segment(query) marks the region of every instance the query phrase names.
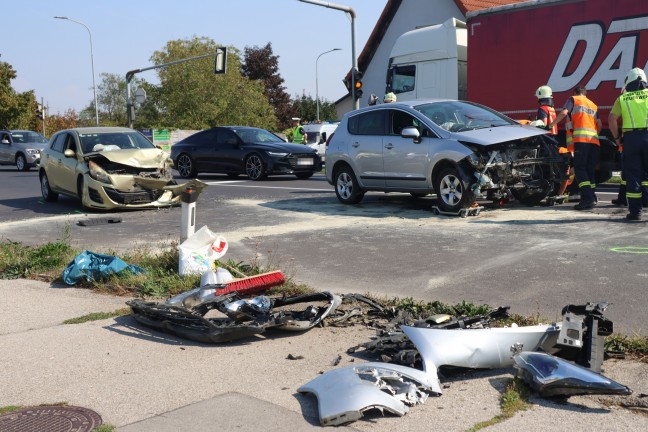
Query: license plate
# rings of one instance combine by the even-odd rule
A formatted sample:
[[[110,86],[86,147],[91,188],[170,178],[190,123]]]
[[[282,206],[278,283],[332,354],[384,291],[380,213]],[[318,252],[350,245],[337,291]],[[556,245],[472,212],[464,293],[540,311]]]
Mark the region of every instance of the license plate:
[[[300,166],[306,166],[306,165],[310,166],[314,164],[313,159],[309,158],[298,158],[297,161],[297,165]]]

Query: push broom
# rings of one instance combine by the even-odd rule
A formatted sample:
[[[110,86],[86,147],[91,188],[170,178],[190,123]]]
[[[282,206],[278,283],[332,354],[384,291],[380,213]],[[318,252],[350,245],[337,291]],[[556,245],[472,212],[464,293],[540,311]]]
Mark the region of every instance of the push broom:
[[[225,283],[225,287],[216,289],[215,295],[222,295],[232,292],[236,292],[241,295],[247,295],[268,290],[273,287],[282,285],[286,282],[283,273],[277,270],[252,276],[246,276],[236,270],[235,272],[245,277],[237,278]]]

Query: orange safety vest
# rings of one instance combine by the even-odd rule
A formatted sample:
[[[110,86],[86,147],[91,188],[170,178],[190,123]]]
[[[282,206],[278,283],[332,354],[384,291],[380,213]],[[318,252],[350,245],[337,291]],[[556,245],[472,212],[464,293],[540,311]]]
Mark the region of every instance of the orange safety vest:
[[[538,108],[543,111],[547,114],[546,126],[547,125],[554,121],[556,117],[556,113],[554,107],[546,105],[542,105]],[[554,125],[550,131],[550,134],[554,136],[558,134],[558,130],[557,125]]]
[[[574,153],[573,132],[573,124],[569,121],[565,123],[566,135],[566,142],[568,151],[573,154]]]
[[[573,143],[582,142],[600,145],[598,134],[596,118],[597,107],[593,102],[583,95],[578,96],[573,96],[574,104],[571,113],[571,120],[573,124]]]

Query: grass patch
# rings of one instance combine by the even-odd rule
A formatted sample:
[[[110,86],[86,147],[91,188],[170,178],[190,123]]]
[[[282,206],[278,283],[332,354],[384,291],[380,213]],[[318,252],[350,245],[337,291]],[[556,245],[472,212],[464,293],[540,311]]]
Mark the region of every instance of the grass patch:
[[[39,247],[26,246],[18,242],[8,242],[0,244],[0,279],[35,278],[50,278],[55,274],[61,272],[64,267],[78,254],[66,241],[59,241],[54,243],[48,243]]]
[[[101,320],[120,316],[124,316],[129,315],[131,311],[130,308],[123,308],[110,312],[100,312],[92,313],[82,316],[75,318],[69,319],[64,321],[63,324],[78,324],[93,321]]]
[[[112,425],[108,424],[103,424],[93,429],[92,432],[112,432],[116,430],[116,427]]]
[[[21,406],[3,406],[5,407],[0,407],[0,415],[2,415],[18,410],[24,408]]]
[[[496,424],[501,423],[508,419],[512,418],[518,412],[526,410],[531,406],[529,402],[530,392],[528,388],[522,381],[517,378],[513,378],[506,387],[504,392],[500,398],[500,406],[501,412],[493,418],[483,422],[478,423],[468,430],[470,432],[481,430]]]

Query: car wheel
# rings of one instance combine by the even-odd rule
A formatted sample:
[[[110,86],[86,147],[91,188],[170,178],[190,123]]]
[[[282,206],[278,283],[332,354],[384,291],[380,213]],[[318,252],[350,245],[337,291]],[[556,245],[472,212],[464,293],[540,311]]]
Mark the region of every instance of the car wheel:
[[[359,186],[356,178],[351,167],[346,166],[338,170],[335,177],[335,187],[336,195],[340,202],[347,204],[357,204],[364,198],[364,191]]]
[[[301,172],[295,174],[298,179],[307,179],[313,176],[314,174],[314,172]]]
[[[520,190],[516,189],[511,190],[514,198],[524,205],[529,207],[537,205],[544,199],[549,195],[549,189],[537,191],[529,193],[524,189]]]
[[[252,154],[246,159],[245,164],[245,173],[251,180],[255,181],[264,180],[267,176],[264,163],[260,156],[257,154]]]
[[[48,178],[45,172],[41,172],[40,177],[41,191],[43,199],[47,202],[55,202],[58,198],[58,193],[52,191],[50,187]]]
[[[435,184],[435,188],[437,195],[439,207],[446,212],[457,212],[462,209],[470,207],[474,203],[475,199],[474,194],[470,188],[468,183],[463,180],[455,168],[445,168],[439,175]]]
[[[195,166],[191,157],[187,154],[183,153],[176,159],[175,166],[176,169],[182,178],[192,178],[196,177],[197,173]]]
[[[30,168],[28,164],[26,162],[25,156],[19,153],[16,157],[15,163],[18,171],[28,171]]]

